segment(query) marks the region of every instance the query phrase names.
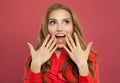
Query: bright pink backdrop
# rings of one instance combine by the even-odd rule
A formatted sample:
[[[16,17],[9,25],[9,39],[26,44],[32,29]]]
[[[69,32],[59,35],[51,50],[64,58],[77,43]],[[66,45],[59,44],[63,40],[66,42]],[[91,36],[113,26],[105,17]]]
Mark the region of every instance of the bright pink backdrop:
[[[0,0],[0,82],[3,83],[21,83],[21,79],[23,74],[23,69],[25,57],[26,55],[29,51],[29,49],[26,43],[27,41],[31,42],[34,46],[36,46],[37,40],[37,34],[38,32],[41,19],[47,7],[53,3],[58,2],[64,3],[72,7],[76,12],[79,18],[84,32],[85,38],[87,42],[93,41],[94,42],[93,47],[97,51],[101,58],[101,62],[99,64],[100,75],[100,79],[101,83],[117,83],[119,82],[120,68],[119,63],[120,59],[120,36],[119,38],[120,32],[119,34],[120,29],[120,25],[118,24],[120,21],[119,0],[72,0],[42,0]]]

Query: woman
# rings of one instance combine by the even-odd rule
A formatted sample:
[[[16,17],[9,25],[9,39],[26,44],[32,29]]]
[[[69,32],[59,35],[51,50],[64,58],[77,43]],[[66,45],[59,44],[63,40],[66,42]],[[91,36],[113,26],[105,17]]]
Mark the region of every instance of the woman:
[[[87,46],[85,43],[82,32],[81,33],[80,27],[76,14],[68,7],[62,4],[54,4],[50,7],[49,7],[42,21],[39,34],[39,41],[38,46],[35,50],[31,43],[27,43],[30,49],[30,56],[27,57],[26,62],[24,73],[24,83],[99,83],[98,67],[96,57],[97,57],[96,53],[92,50],[91,45],[92,47],[92,42],[90,42]]]

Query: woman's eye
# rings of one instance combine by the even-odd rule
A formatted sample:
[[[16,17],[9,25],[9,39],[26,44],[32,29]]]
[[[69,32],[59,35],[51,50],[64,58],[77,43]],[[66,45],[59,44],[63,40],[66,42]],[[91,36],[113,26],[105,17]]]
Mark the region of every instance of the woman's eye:
[[[50,21],[49,24],[53,25],[53,24],[57,23],[54,21]]]
[[[69,21],[68,20],[64,20],[64,24],[69,24]]]

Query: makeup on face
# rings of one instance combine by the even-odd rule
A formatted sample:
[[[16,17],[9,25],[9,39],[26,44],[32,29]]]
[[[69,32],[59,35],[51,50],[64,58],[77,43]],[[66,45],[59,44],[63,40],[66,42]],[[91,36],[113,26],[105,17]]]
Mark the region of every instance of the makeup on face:
[[[49,18],[48,30],[51,35],[51,36],[55,36],[57,45],[60,46],[61,44],[65,44],[65,36],[66,38],[67,34],[70,34],[70,36],[73,32],[73,24],[70,13],[67,11],[63,9],[57,9],[59,10],[55,10],[50,13]]]

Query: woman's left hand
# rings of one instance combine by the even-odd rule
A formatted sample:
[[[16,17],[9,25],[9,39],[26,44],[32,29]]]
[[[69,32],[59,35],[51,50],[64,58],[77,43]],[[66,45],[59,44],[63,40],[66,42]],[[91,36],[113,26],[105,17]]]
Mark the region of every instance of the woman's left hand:
[[[86,50],[83,50],[82,47],[81,47],[77,36],[75,32],[74,34],[75,38],[75,43],[72,38],[68,33],[68,35],[65,39],[68,45],[69,49],[64,45],[65,46],[63,46],[65,50],[69,53],[70,58],[75,62],[78,68],[83,67],[85,65],[86,66],[87,65],[88,67],[87,62],[89,54],[92,44],[92,42],[90,42],[87,46]]]

